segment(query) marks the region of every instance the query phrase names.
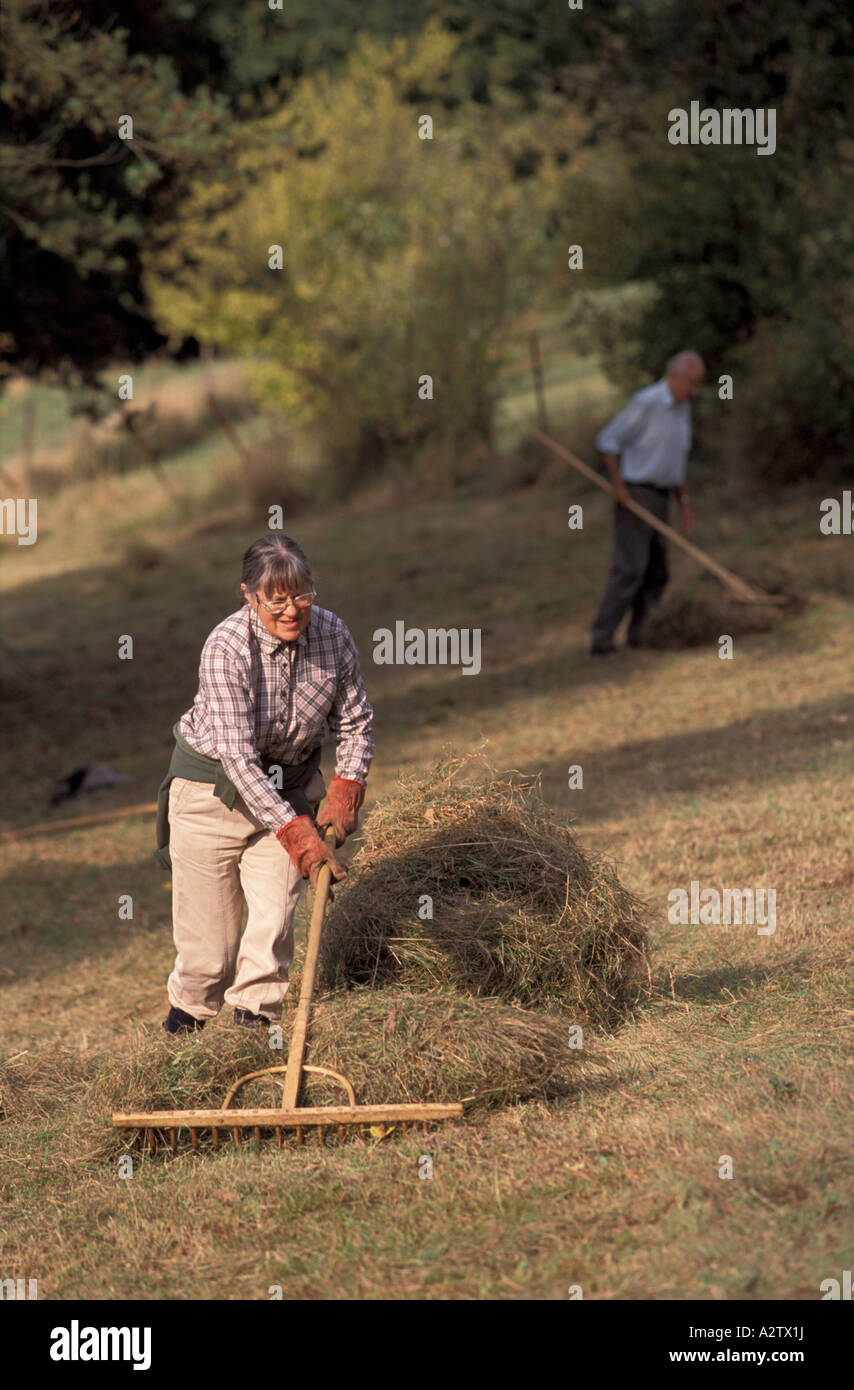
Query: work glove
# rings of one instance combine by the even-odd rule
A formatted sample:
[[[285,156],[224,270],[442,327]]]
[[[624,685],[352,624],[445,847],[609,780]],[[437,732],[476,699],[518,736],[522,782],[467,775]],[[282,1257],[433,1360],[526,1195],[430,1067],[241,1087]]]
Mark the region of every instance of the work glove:
[[[302,814],[276,832],[276,837],[287,852],[298,873],[304,878],[308,878],[316,889],[319,870],[324,862],[329,863],[333,878],[337,881],[345,877],[347,869],[319,834],[310,816]]]
[[[325,825],[332,824],[336,834],[336,847],[343,845],[348,835],[354,833],[358,826],[358,812],[365,795],[365,785],[358,781],[335,777],[330,780],[326,802],[318,818],[318,827],[322,830]]]

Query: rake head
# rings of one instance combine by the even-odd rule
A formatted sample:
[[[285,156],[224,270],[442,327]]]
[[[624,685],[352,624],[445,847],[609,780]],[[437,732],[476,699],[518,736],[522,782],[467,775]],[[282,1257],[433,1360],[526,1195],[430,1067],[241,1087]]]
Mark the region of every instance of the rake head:
[[[725,592],[730,599],[736,603],[773,606],[786,606],[790,601],[786,595],[777,593],[767,593],[741,580],[736,581],[736,576],[730,576],[724,582]]]
[[[137,1130],[143,1133],[152,1152],[164,1142],[170,1146],[173,1154],[177,1151],[179,1131],[189,1130],[193,1151],[199,1151],[199,1136],[211,1134],[214,1149],[219,1150],[222,1135],[230,1136],[237,1146],[250,1134],[258,1144],[274,1135],[278,1146],[283,1148],[286,1135],[293,1136],[298,1144],[304,1144],[306,1134],[317,1134],[322,1144],[331,1129],[342,1142],[349,1136],[384,1138],[397,1125],[405,1135],[410,1126],[427,1130],[432,1123],[460,1117],[464,1111],[462,1103],[418,1103],[357,1105],[352,1085],[346,1078],[328,1068],[304,1065],[301,1072],[323,1075],[340,1084],[347,1093],[347,1105],[285,1106],[284,1101],[279,1108],[230,1108],[232,1099],[244,1084],[272,1073],[287,1073],[287,1066],[274,1066],[246,1074],[238,1079],[228,1091],[221,1109],[173,1110],[113,1113],[113,1127],[123,1131]]]

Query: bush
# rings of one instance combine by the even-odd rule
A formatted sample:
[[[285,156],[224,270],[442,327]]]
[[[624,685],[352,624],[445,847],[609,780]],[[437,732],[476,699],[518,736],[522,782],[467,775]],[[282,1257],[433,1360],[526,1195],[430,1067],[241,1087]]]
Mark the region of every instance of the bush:
[[[322,431],[336,482],[359,483],[389,459],[412,466],[428,446],[449,460],[489,437],[500,364],[492,345],[519,289],[519,267],[530,260],[540,221],[531,180],[515,182],[500,139],[503,127],[481,108],[437,114],[442,138],[419,140],[419,109],[409,98],[413,89],[430,91],[438,81],[456,46],[452,38],[431,27],[412,47],[402,41],[389,47],[361,40],[342,73],[307,77],[282,111],[241,131],[240,190],[199,187],[181,219],[174,244],[150,260],[150,287],[162,323],[177,336],[190,333],[253,359],[252,378],[259,399],[298,424],[311,422]],[[283,248],[281,267],[269,266],[270,245]]]

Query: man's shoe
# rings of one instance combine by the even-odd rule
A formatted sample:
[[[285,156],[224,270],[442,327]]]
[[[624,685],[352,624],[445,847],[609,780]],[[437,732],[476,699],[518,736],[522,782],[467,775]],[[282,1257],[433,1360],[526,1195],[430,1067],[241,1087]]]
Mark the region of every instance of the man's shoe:
[[[644,644],[642,638],[636,637],[628,636],[626,642],[626,648],[637,649],[642,648]]]
[[[234,1023],[238,1025],[250,1026],[259,1024],[266,1027],[272,1021],[264,1016],[242,1008],[234,1008]]]
[[[164,1031],[169,1035],[181,1034],[201,1030],[205,1025],[206,1020],[199,1020],[172,1005],[168,1014],[162,1025]]]
[[[602,656],[614,653],[617,650],[613,644],[601,644],[593,643],[590,648],[590,655]]]

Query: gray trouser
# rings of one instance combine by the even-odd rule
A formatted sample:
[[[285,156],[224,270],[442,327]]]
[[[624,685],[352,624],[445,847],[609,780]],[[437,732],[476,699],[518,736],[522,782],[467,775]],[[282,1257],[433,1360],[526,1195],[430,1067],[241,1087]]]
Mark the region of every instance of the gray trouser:
[[[593,646],[612,646],[614,634],[627,610],[631,610],[628,641],[639,641],[646,612],[661,597],[669,577],[666,541],[661,534],[627,509],[615,504],[611,569],[592,631]],[[627,483],[630,497],[664,522],[668,519],[669,493],[646,485]]]

